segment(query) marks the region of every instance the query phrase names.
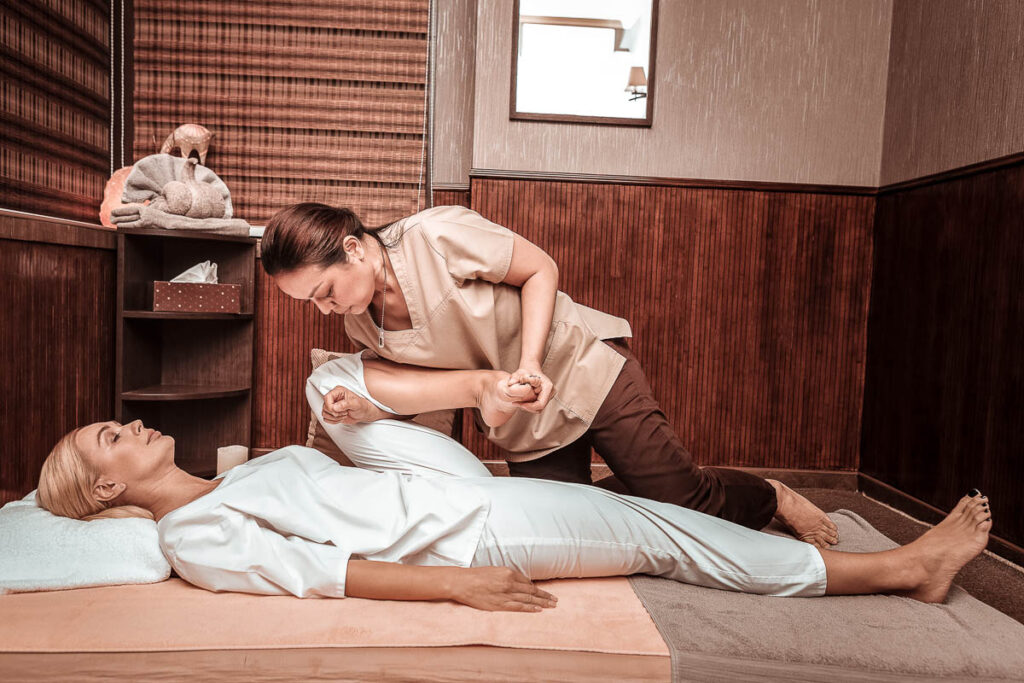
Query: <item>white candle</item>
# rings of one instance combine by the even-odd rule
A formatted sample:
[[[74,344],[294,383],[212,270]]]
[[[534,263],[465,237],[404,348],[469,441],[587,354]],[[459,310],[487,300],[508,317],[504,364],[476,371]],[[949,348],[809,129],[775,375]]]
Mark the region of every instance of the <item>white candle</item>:
[[[248,447],[240,445],[231,445],[217,448],[217,474],[219,475],[237,465],[244,463],[248,460]]]

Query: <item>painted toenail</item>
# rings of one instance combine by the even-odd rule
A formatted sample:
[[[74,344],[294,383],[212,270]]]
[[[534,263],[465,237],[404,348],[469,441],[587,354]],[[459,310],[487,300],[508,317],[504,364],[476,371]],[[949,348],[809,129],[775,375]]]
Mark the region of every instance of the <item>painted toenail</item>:
[[[968,493],[969,497],[975,497],[979,495],[980,495],[980,491],[976,488],[972,488]]]

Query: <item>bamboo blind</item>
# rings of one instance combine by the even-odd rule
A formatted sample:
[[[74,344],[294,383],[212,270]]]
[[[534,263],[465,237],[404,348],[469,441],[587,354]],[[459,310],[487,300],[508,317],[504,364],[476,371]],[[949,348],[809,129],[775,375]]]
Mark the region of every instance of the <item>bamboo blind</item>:
[[[229,0],[224,2],[137,0],[134,11],[134,158],[154,153],[169,133],[181,123],[200,123],[215,133],[207,163],[230,186],[237,216],[260,225],[278,209],[296,201],[318,201],[352,207],[369,225],[395,219],[427,206],[420,188],[425,142],[424,122],[428,17],[428,0]]]
[[[96,222],[106,179],[110,171],[109,149],[110,81],[109,4],[104,0],[20,0],[0,5],[0,147],[0,203],[1,207],[60,217]]]

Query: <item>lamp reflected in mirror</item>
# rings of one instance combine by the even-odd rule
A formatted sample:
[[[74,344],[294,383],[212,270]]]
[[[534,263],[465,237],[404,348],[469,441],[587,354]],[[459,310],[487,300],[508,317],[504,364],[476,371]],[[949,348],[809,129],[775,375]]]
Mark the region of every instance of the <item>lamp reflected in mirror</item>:
[[[630,102],[647,97],[647,88],[648,82],[643,67],[637,66],[633,66],[630,70],[629,79],[625,91],[633,96],[629,98]]]
[[[657,0],[516,0],[514,7],[510,118],[516,120],[642,126],[650,126],[652,122],[655,42],[657,27]]]

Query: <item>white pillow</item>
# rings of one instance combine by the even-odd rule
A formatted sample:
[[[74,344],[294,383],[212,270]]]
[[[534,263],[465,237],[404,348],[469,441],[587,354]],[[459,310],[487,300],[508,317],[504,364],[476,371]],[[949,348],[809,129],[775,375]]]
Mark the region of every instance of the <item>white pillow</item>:
[[[37,505],[33,491],[22,500],[9,503],[0,509],[0,593],[55,590],[110,585],[152,583],[166,580],[170,574],[170,566],[160,550],[156,522],[146,519],[104,519],[87,522],[56,516]]]

